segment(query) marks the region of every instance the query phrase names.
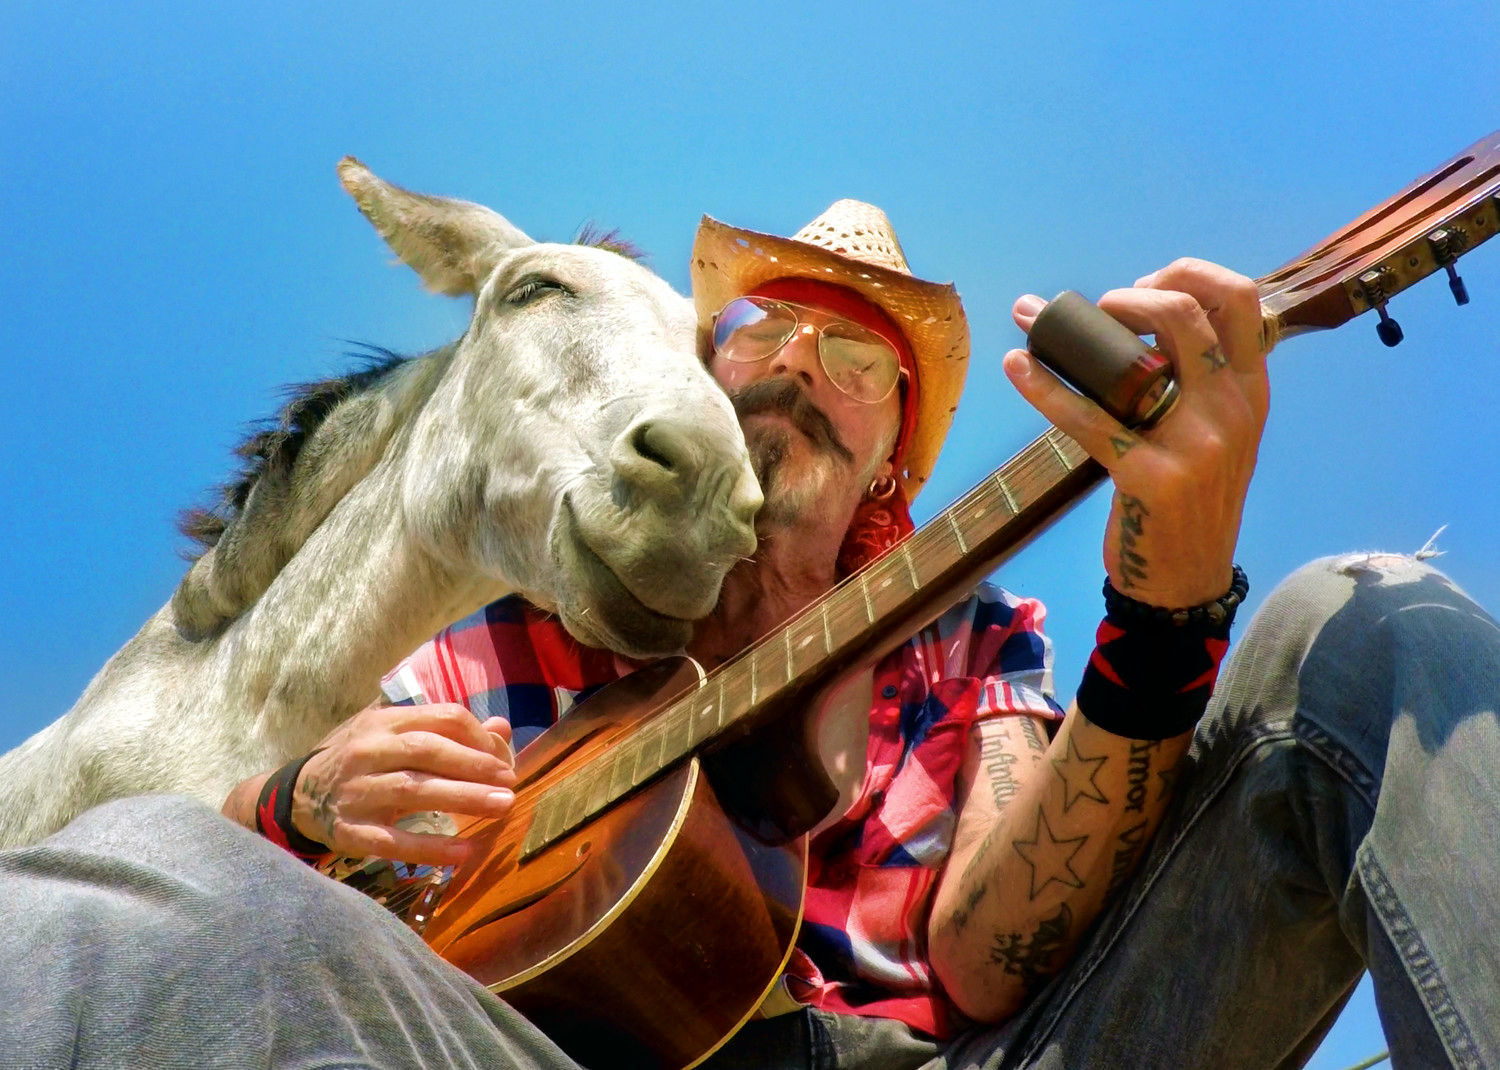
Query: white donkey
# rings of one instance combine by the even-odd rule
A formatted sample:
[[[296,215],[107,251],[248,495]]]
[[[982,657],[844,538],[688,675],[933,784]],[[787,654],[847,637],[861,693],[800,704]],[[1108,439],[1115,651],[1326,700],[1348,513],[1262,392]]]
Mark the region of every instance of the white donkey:
[[[186,526],[206,547],[166,605],[99,672],[71,711],[0,760],[0,846],[34,841],[106,798],[157,791],[187,792],[217,806],[239,780],[304,752],[341,720],[377,699],[380,675],[442,626],[511,590],[556,611],[579,639],[634,655],[669,652],[685,644],[691,621],[711,610],[728,567],[754,550],[753,517],[762,500],[732,408],[698,361],[691,304],[645,268],[610,248],[535,243],[493,211],[465,202],[416,195],[386,184],[350,157],[339,164],[341,181],[385,240],[437,292],[474,295],[473,318],[460,340],[417,359],[385,359],[364,372],[306,388],[284,410],[279,428],[252,437],[241,451],[247,467],[216,514],[197,513]]]

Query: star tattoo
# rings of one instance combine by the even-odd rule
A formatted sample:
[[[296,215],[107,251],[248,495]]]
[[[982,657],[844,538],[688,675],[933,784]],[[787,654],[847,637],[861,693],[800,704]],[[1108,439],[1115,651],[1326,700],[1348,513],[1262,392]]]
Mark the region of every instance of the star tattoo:
[[[1077,747],[1076,740],[1070,735],[1066,757],[1052,759],[1051,763],[1064,784],[1064,813],[1069,812],[1076,801],[1084,797],[1100,803],[1108,803],[1107,798],[1097,784],[1096,778],[1102,765],[1107,761],[1107,756],[1092,758],[1083,756]]]
[[[1037,827],[1030,841],[1014,841],[1013,846],[1020,857],[1031,867],[1030,898],[1034,900],[1047,885],[1055,881],[1067,887],[1076,889],[1084,887],[1082,879],[1073,869],[1071,863],[1087,841],[1088,836],[1059,840],[1053,833],[1043,811],[1039,808]]]

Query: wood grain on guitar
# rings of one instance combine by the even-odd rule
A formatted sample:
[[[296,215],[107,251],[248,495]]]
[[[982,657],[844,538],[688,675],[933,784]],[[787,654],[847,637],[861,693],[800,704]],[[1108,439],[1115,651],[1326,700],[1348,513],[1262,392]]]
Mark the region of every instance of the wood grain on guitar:
[[[836,678],[881,656],[935,618],[1103,480],[1103,469],[1062,433],[1052,428],[902,544],[707,677],[677,662],[603,690],[522,751],[515,808],[504,822],[477,821],[464,830],[483,848],[445,882],[421,879],[407,899],[421,905],[423,937],[435,950],[508,999],[585,1067],[681,1067],[704,1059],[752,1015],[783,969],[797,935],[805,880],[806,832],[830,804],[797,726],[812,697]],[[1385,302],[1425,276],[1447,269],[1456,299],[1466,301],[1453,261],[1500,231],[1500,135],[1497,131],[1258,282],[1266,319],[1284,336],[1335,327],[1374,307],[1387,345],[1400,339]]]

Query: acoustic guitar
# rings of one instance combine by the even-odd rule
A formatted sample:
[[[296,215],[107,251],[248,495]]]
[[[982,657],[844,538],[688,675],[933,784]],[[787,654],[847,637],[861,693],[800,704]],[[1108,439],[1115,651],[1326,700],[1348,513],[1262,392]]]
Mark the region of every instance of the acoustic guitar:
[[[516,803],[507,819],[474,821],[461,831],[479,844],[471,861],[450,873],[397,866],[377,893],[442,956],[508,1000],[583,1066],[684,1067],[706,1058],[753,1014],[785,966],[799,930],[809,830],[831,809],[837,794],[807,743],[803,715],[823,688],[859,667],[869,665],[936,618],[1103,479],[1104,470],[1054,427],[904,542],[711,674],[685,658],[664,660],[598,693],[536,739],[518,757]],[[1258,282],[1265,319],[1279,337],[1335,327],[1373,308],[1386,345],[1401,339],[1385,305],[1394,294],[1443,269],[1460,304],[1468,300],[1453,263],[1500,228],[1500,132],[1494,133]]]

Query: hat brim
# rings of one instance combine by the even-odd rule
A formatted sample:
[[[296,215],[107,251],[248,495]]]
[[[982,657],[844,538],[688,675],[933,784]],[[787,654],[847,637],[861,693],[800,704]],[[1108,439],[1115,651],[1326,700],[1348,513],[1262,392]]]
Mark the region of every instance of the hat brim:
[[[692,291],[701,336],[711,331],[713,317],[730,301],[771,280],[786,277],[812,279],[847,287],[883,309],[904,332],[914,354],[920,383],[917,414],[900,479],[908,501],[912,500],[929,478],[956,411],[968,365],[969,327],[956,290],[951,284],[930,282],[801,241],[735,228],[704,215],[696,235],[690,268]]]

